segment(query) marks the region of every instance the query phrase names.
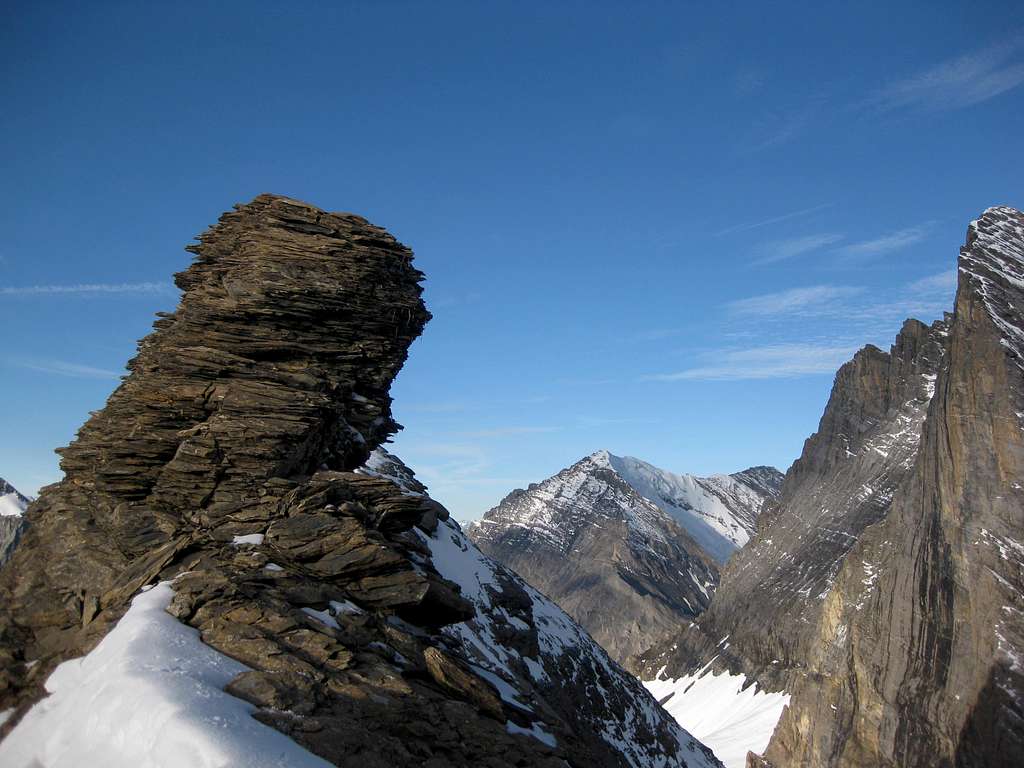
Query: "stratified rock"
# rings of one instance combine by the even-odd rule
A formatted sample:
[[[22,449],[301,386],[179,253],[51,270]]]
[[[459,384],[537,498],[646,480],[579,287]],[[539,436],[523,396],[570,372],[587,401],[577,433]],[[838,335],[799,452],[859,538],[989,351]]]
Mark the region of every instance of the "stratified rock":
[[[765,508],[756,536],[727,564],[709,611],[645,656],[641,677],[652,679],[659,670],[672,677],[683,677],[713,661],[712,670],[744,674],[771,690],[788,689],[792,673],[803,670],[824,603],[842,561],[866,528],[884,518],[895,490],[912,469],[922,425],[943,355],[947,326],[942,320],[929,327],[915,320],[907,320],[888,354],[869,344],[839,370],[817,432],[806,440],[802,454],[786,474],[779,499]],[[726,636],[730,647],[720,648]]]
[[[66,478],[45,490],[26,514],[31,525],[0,580],[0,711],[16,708],[3,730],[8,733],[43,692],[42,684],[58,662],[88,652],[107,633],[142,587],[161,580],[173,586],[168,612],[197,630],[203,642],[249,667],[227,689],[257,707],[255,717],[338,766],[638,766],[649,762],[677,767],[701,751],[655,707],[643,728],[628,731],[647,740],[620,744],[595,731],[606,711],[580,699],[576,718],[564,716],[554,706],[512,704],[447,628],[475,618],[477,601],[467,598],[457,578],[435,566],[431,545],[448,513],[418,490],[409,490],[370,468],[354,472],[398,426],[391,416],[389,386],[428,318],[411,252],[384,231],[351,214],[327,213],[288,198],[263,195],[227,214],[191,248],[197,260],[176,278],[184,294],[176,313],[161,316],[129,365],[130,375],[61,454]],[[598,696],[606,683],[582,666],[576,678],[585,691]],[[635,703],[654,704],[641,690]]]
[[[808,678],[802,679],[765,755],[771,765],[790,766],[1018,766],[1024,750],[1024,477],[1024,215],[1010,207],[991,208],[971,225],[959,260],[959,286],[948,341],[912,470],[898,488],[884,521],[868,530],[844,562],[823,609],[823,615],[808,661]]]
[[[638,460],[599,451],[541,483],[513,492],[467,531],[484,552],[517,572],[554,600],[590,633],[618,662],[631,669],[638,654],[678,630],[706,608],[717,584],[720,564],[752,534],[764,502],[777,494],[781,473],[763,466],[740,473],[702,478],[670,473]]]
[[[908,320],[888,355],[868,346],[840,371],[819,428],[787,475],[780,500],[765,513],[757,534],[726,568],[710,609],[676,636],[644,656],[643,677],[661,680],[728,672],[768,689],[792,694],[763,757],[750,755],[749,766],[896,767],[1019,765],[1024,749],[1024,509],[1021,480],[1024,475],[1024,316],[1024,214],[1009,208],[992,208],[971,225],[961,256],[955,312],[930,327]]]

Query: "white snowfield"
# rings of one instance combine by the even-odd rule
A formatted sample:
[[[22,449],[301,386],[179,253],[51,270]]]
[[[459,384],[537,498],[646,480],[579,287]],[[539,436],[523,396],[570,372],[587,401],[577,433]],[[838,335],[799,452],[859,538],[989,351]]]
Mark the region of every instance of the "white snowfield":
[[[164,612],[173,594],[169,583],[162,583],[135,597],[128,612],[89,655],[60,664],[45,683],[50,695],[36,704],[0,745],[0,765],[9,768],[330,768],[330,764],[310,753],[284,735],[250,717],[255,708],[223,691],[229,680],[249,668],[202,643],[197,631]]]
[[[745,768],[748,750],[760,755],[767,746],[790,696],[784,693],[760,690],[755,683],[743,689],[746,679],[745,674],[733,675],[727,672],[716,675],[709,670],[710,663],[693,675],[677,679],[661,679],[664,669],[652,680],[643,682],[650,692],[681,725],[703,743],[710,747],[727,768]]]

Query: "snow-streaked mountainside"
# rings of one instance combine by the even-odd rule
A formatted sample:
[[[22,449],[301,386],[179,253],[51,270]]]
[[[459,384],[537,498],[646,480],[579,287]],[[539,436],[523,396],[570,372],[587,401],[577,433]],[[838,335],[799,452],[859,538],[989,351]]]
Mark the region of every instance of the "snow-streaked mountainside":
[[[769,468],[759,468],[743,473],[702,478],[666,472],[637,459],[616,456],[600,450],[541,483],[513,492],[467,531],[485,553],[508,566],[554,600],[590,632],[620,663],[631,666],[633,657],[706,607],[717,583],[719,563],[750,535],[765,500],[775,493],[781,474]]]
[[[0,478],[0,565],[4,564],[10,557],[22,534],[25,524],[23,514],[31,500],[19,492],[6,481]]]
[[[19,492],[4,479],[0,477],[0,517],[9,516],[21,516],[30,503],[30,499]]]
[[[428,550],[434,567],[441,575],[460,586],[462,596],[473,602],[477,616],[466,622],[450,625],[442,630],[473,661],[475,670],[496,687],[505,703],[525,714],[520,725],[510,720],[507,727],[512,733],[525,733],[545,743],[553,743],[555,737],[544,728],[543,715],[553,709],[566,719],[578,719],[574,726],[594,729],[604,741],[621,751],[631,766],[638,768],[702,767],[718,765],[710,751],[675,723],[633,677],[612,661],[604,650],[568,614],[510,570],[485,556],[452,519],[440,521],[435,532],[414,531]],[[361,471],[390,480],[408,493],[423,494],[427,491],[398,458],[379,447]],[[645,740],[668,725],[677,745],[675,758],[666,759],[653,753]],[[589,707],[580,707],[579,701],[589,701]]]

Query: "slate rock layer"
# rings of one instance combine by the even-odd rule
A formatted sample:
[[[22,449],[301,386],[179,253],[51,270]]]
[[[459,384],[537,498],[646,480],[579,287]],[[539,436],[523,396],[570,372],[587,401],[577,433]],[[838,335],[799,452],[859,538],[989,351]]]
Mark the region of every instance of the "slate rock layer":
[[[284,197],[262,195],[224,216],[190,248],[197,258],[175,281],[184,293],[177,311],[160,317],[128,366],[130,374],[61,454],[66,479],[45,489],[26,514],[30,525],[11,562],[0,573],[0,710],[16,709],[3,727],[8,732],[43,691],[43,682],[58,662],[90,651],[124,612],[138,588],[159,580],[174,580],[170,613],[199,630],[202,641],[252,668],[232,681],[228,691],[256,705],[256,716],[338,766],[496,766],[629,765],[620,751],[575,720],[517,710],[473,667],[459,645],[440,629],[475,616],[474,604],[436,570],[425,540],[449,515],[441,505],[382,476],[354,472],[398,426],[391,416],[389,386],[429,316],[421,299],[421,273],[412,266],[412,253],[383,230],[352,214],[329,213]],[[654,709],[644,732],[643,759],[678,767],[682,733]],[[549,733],[548,741],[514,733],[526,733]]]

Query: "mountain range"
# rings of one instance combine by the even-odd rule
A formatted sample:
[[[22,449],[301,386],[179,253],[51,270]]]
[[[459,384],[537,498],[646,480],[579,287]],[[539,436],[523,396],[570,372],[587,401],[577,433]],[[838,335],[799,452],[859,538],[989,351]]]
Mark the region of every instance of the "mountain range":
[[[429,318],[410,250],[364,218],[263,194],[225,214],[189,248],[196,258],[175,280],[184,293],[177,311],[159,316],[118,388],[60,453],[65,477],[31,501],[0,480],[0,533],[10,527],[0,574],[0,764],[18,766],[244,765],[251,768],[488,766],[492,768],[798,768],[1019,766],[1024,738],[1024,213],[1004,206],[987,209],[967,230],[953,311],[931,324],[908,319],[887,351],[868,344],[839,369],[818,427],[785,475],[763,466],[709,478],[677,473],[599,450],[537,484],[514,491],[464,531],[407,466],[382,446],[401,428],[392,417],[390,385]]]
[[[513,492],[466,530],[483,552],[514,570],[564,608],[623,665],[632,669],[636,655],[706,609],[719,581],[719,569],[749,538],[766,503],[776,498],[783,475],[771,467],[756,467],[731,475],[716,475],[704,478],[665,471],[636,458],[616,456],[602,449],[542,482]]]
[[[693,729],[723,756],[715,738],[734,736],[752,714],[763,719],[757,737],[737,746],[751,749],[747,765],[794,766],[1012,766],[1024,755],[1024,510],[1024,316],[1024,215],[1009,207],[994,207],[971,224],[958,261],[958,288],[953,312],[930,326],[908,320],[888,353],[867,346],[840,370],[818,429],[786,475],[778,503],[764,517],[750,543],[727,564],[710,609],[645,655],[639,669],[649,688],[683,722],[695,723],[709,689],[720,693],[728,722]]]

